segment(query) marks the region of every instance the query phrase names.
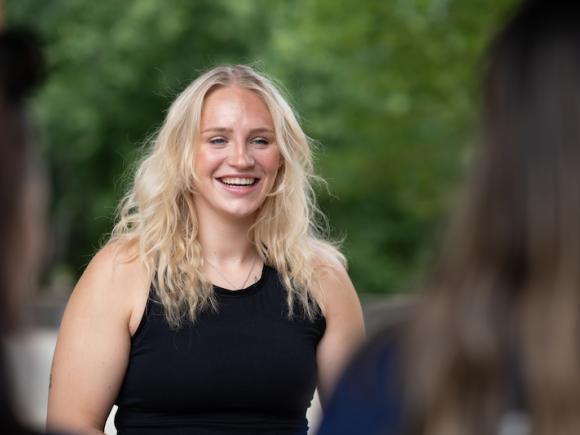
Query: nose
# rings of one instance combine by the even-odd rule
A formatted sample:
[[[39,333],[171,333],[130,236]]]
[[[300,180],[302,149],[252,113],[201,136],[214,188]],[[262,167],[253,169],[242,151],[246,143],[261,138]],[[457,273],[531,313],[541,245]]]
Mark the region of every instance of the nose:
[[[229,165],[239,169],[248,168],[254,166],[255,160],[252,155],[245,143],[241,142],[236,142],[232,147],[228,160]]]

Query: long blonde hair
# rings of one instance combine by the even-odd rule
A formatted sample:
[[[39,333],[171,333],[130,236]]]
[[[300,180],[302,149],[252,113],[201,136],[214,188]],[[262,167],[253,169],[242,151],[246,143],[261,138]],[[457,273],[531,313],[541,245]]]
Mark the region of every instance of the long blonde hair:
[[[283,161],[272,190],[259,210],[249,236],[263,262],[277,270],[287,291],[287,301],[290,316],[293,312],[296,300],[308,318],[313,318],[319,309],[311,293],[315,283],[315,268],[320,265],[339,262],[345,265],[345,259],[334,244],[323,239],[323,216],[317,207],[312,182],[319,178],[314,175],[311,146],[292,109],[273,82],[250,67],[242,65],[216,67],[201,75],[184,90],[173,103],[160,130],[150,141],[148,150],[136,172],[132,186],[119,205],[117,222],[112,232],[111,241],[122,241],[139,248],[135,251],[149,271],[154,289],[164,307],[167,320],[174,327],[179,327],[186,318],[194,322],[199,312],[207,308],[218,309],[212,286],[204,274],[202,248],[198,239],[198,223],[194,207],[196,140],[199,130],[201,113],[205,95],[219,87],[235,86],[253,91],[263,99],[272,116],[278,145]]]

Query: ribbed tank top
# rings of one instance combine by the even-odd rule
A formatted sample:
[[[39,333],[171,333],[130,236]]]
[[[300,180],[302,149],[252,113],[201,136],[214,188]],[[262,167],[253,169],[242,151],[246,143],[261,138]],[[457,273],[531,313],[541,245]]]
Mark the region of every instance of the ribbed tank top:
[[[260,279],[248,288],[233,291],[213,286],[219,307],[218,313],[209,310],[200,314],[195,324],[187,323],[178,330],[172,329],[165,319],[162,307],[152,295],[147,303],[141,323],[132,338],[128,366],[116,403],[119,407],[114,421],[119,435],[151,435],[156,434],[187,435],[250,434],[306,434],[308,427],[305,415],[312,399],[316,384],[316,349],[326,327],[325,320],[320,314],[314,321],[308,321],[300,307],[296,303],[293,317],[289,319],[286,299],[287,293],[275,269],[265,266]]]

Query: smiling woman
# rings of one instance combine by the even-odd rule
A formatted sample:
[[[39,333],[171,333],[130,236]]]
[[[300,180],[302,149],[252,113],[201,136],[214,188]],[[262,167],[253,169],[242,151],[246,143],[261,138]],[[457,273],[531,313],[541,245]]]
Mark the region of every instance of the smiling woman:
[[[271,81],[247,66],[221,66],[204,73],[178,96],[136,173],[133,185],[119,207],[119,218],[110,241],[93,259],[73,292],[63,319],[53,363],[53,385],[49,394],[49,425],[100,434],[112,405],[117,404],[116,426],[119,434],[305,434],[308,429],[305,414],[317,386],[324,402],[345,362],[364,335],[360,305],[344,266],[344,257],[333,244],[323,238],[314,220],[317,210],[310,180],[314,178],[310,145],[291,108]]]

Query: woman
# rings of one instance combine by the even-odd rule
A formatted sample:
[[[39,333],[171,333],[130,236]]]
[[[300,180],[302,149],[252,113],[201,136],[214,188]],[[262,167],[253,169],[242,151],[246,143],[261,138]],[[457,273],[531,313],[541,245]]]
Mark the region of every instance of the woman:
[[[477,152],[464,198],[453,220],[448,238],[424,296],[408,324],[377,339],[354,361],[331,403],[319,434],[425,434],[434,435],[517,434],[555,435],[580,433],[580,98],[580,14],[575,2],[528,1],[526,1],[491,46],[484,80],[483,145]]]
[[[133,186],[120,205],[119,219],[109,243],[93,258],[73,292],[65,312],[54,358],[48,415],[48,425],[100,434],[113,402],[119,406],[115,421],[119,434],[222,434],[237,433],[306,434],[306,414],[317,380],[322,399],[328,394],[347,357],[363,336],[362,316],[357,296],[343,267],[344,258],[334,246],[321,238],[315,222],[316,208],[310,182],[313,178],[310,145],[289,106],[273,83],[247,66],[221,66],[204,73],[177,97],[136,174]]]

